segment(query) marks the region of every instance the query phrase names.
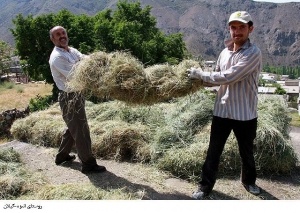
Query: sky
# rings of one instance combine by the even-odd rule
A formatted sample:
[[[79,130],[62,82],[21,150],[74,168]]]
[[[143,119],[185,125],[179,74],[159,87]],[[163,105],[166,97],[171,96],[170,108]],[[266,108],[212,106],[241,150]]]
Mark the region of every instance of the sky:
[[[262,2],[267,2],[280,3],[295,2],[300,2],[300,0],[255,0],[253,1]]]

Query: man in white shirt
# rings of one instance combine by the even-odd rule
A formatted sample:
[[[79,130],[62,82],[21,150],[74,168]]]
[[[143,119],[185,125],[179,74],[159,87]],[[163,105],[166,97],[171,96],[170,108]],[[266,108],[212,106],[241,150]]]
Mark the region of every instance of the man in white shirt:
[[[205,82],[211,85],[220,85],[219,90],[217,91],[212,120],[210,140],[209,146],[204,164],[202,168],[201,180],[197,191],[193,194],[193,198],[198,199],[202,199],[208,195],[212,190],[216,181],[216,178],[221,155],[228,137],[233,130],[238,143],[240,156],[242,160],[241,181],[246,190],[255,195],[260,194],[261,190],[256,184],[256,167],[253,153],[254,141],[256,136],[257,124],[258,83],[260,71],[262,70],[262,57],[260,49],[255,45],[250,42],[249,36],[253,29],[253,23],[250,14],[245,11],[238,11],[231,14],[228,22],[231,38],[225,42],[226,47],[221,53],[217,61],[216,72],[205,72],[198,68],[192,68],[188,70],[188,76],[192,79],[201,79]]]
[[[75,144],[78,156],[82,164],[81,169],[83,173],[95,172],[97,173],[106,171],[106,167],[98,165],[95,158],[92,154],[90,133],[85,110],[85,101],[83,96],[79,93],[68,91],[65,84],[66,82],[71,76],[74,66],[84,55],[74,48],[68,46],[69,40],[66,29],[61,26],[55,26],[50,31],[50,38],[55,46],[50,56],[49,62],[52,75],[57,87],[60,91],[58,99],[62,112],[62,116],[67,126],[62,138],[58,153],[56,156],[55,163],[59,165],[65,162],[72,161],[75,159],[75,155],[70,155],[71,150],[74,144]]]

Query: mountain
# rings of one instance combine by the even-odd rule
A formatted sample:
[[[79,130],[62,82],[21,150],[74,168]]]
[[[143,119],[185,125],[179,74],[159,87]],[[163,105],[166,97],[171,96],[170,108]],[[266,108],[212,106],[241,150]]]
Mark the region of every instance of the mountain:
[[[253,19],[255,29],[250,37],[252,41],[258,45],[262,51],[264,64],[279,66],[300,66],[300,26],[298,23],[300,19],[300,3],[281,3],[257,2],[250,0],[144,0],[140,0],[142,7],[148,5],[152,6],[151,14],[157,19],[157,27],[167,34],[180,32],[183,33],[188,50],[195,56],[201,56],[206,60],[216,60],[220,52],[224,47],[224,41],[229,35],[227,21],[231,13],[238,10],[245,10],[249,12]],[[11,20],[18,14],[22,13],[24,17],[30,14],[37,15],[48,13],[55,13],[64,8],[76,14],[86,14],[93,15],[102,10],[109,8],[114,9],[119,0],[12,0],[0,0],[0,39],[5,41],[13,45],[14,41],[9,29],[14,27]]]

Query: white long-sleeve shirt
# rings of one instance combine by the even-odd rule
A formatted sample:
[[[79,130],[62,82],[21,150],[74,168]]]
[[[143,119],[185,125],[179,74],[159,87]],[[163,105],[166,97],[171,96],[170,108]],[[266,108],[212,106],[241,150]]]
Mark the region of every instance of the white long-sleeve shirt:
[[[201,77],[204,81],[216,85],[221,85],[217,93],[213,111],[214,116],[244,121],[253,119],[257,117],[258,87],[259,75],[262,69],[262,56],[259,48],[248,40],[239,50],[234,52],[232,42],[221,53],[217,61],[216,72],[211,73],[207,72]]]
[[[69,47],[69,51],[66,50],[55,46],[50,56],[49,62],[51,71],[53,78],[54,81],[59,90],[66,91],[66,87],[65,85],[66,81],[70,78],[74,66],[79,60],[85,56],[76,49],[71,47]]]

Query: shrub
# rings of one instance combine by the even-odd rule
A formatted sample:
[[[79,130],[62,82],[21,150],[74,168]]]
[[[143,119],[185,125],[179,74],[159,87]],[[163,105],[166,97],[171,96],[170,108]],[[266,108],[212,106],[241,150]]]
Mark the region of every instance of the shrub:
[[[39,95],[37,95],[36,98],[30,99],[29,106],[29,108],[31,112],[44,110],[48,108],[53,102],[53,98],[52,95],[50,95],[43,97]]]

